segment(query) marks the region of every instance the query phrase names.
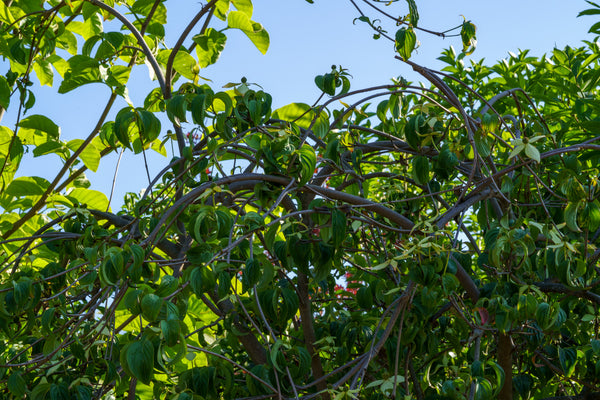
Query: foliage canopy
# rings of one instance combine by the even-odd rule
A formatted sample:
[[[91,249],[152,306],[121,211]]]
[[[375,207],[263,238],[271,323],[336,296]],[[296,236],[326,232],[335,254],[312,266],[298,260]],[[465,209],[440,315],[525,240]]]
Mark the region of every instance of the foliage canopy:
[[[373,27],[375,39],[394,41],[397,59],[420,73],[428,85],[416,85],[399,78],[376,87],[351,91],[348,71],[336,66],[314,79],[323,96],[313,105],[295,103],[273,110],[271,95],[244,80],[219,91],[202,81],[201,70],[218,61],[230,29],[241,30],[261,53],[268,51],[269,34],[254,18],[251,0],[212,0],[200,6],[172,48],[165,43],[166,0],[14,0],[0,2],[0,52],[11,66],[0,78],[0,107],[16,117],[16,127],[0,126],[0,395],[4,398],[43,400],[114,398],[142,399],[391,398],[441,399],[588,398],[600,392],[599,284],[600,168],[599,44],[591,41],[578,48],[555,49],[540,59],[521,52],[490,66],[464,59],[475,47],[475,25],[466,20],[452,31],[462,41],[462,51],[445,50],[440,58],[447,66],[438,72],[410,61],[420,34],[437,34],[421,27],[416,2],[353,1],[359,21]],[[33,77],[64,95],[92,82],[106,85],[111,92],[90,134],[66,142],[59,126],[45,115],[36,114]],[[91,189],[84,172],[97,170],[106,154],[127,151],[139,155],[141,166],[150,150],[166,155],[171,142],[177,151],[141,194],[128,193],[121,210],[111,210],[107,194]],[[111,112],[117,97],[126,98],[131,70],[148,65],[157,83],[142,103]],[[27,151],[35,157],[60,158],[62,166],[52,180],[20,174],[21,160]],[[600,15],[600,7],[592,3],[581,15]]]

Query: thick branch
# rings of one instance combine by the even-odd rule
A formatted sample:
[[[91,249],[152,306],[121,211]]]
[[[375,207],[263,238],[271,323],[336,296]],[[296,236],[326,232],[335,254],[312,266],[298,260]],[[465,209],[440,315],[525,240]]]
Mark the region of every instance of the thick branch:
[[[584,290],[576,290],[568,287],[560,283],[552,282],[537,282],[533,284],[544,292],[567,294],[567,295],[588,300],[596,304],[600,305],[600,295]]]

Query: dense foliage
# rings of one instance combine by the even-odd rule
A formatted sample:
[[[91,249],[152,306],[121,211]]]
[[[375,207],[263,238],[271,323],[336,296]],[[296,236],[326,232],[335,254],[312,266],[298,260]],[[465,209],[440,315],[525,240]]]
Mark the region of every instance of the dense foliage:
[[[444,71],[434,71],[410,62],[417,35],[436,33],[421,28],[415,2],[351,1],[359,13],[357,21],[372,26],[375,38],[394,41],[397,59],[421,74],[426,85],[416,85],[399,78],[381,86],[351,91],[348,71],[336,66],[314,79],[323,96],[315,105],[295,103],[273,110],[271,96],[245,80],[219,91],[201,81],[200,70],[216,62],[227,41],[228,29],[240,29],[261,52],[268,51],[269,34],[254,20],[251,0],[212,0],[203,6],[192,2],[196,13],[171,48],[164,40],[168,1],[159,0],[5,0],[0,3],[0,52],[11,66],[0,79],[0,106],[17,120],[15,127],[0,126],[1,179],[0,184],[0,397],[10,399],[255,399],[332,398],[499,399],[592,398],[600,396],[599,278],[600,194],[598,187],[600,157],[599,44],[586,41],[581,48],[556,49],[539,59],[520,52],[492,66],[463,60],[475,47],[475,26],[467,20],[454,30],[463,50],[443,52]],[[125,151],[139,155],[141,166],[150,150],[166,155],[172,142],[176,152],[140,194],[128,193],[121,210],[110,210],[107,195],[91,188],[84,172],[97,169],[106,154]],[[36,82],[56,88],[56,97],[90,83],[102,83],[111,89],[92,132],[67,142],[61,139],[59,125],[36,111]],[[118,96],[126,98],[130,70],[148,65],[157,82],[144,101],[110,113]],[[62,160],[53,180],[21,174],[23,154]],[[592,4],[582,15],[600,14],[600,7]],[[97,109],[98,98],[80,104]]]

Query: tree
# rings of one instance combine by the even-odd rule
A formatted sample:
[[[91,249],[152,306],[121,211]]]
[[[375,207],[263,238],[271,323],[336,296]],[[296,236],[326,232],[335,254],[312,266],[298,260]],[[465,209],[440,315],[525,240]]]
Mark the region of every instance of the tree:
[[[314,80],[324,95],[313,105],[294,103],[272,111],[270,95],[244,80],[220,92],[200,82],[200,70],[217,61],[230,29],[240,29],[261,52],[268,50],[269,34],[253,19],[251,0],[212,0],[200,7],[172,49],[164,44],[166,2],[158,0],[14,1],[0,2],[1,52],[11,67],[0,79],[0,106],[18,117],[15,128],[0,127],[1,174],[0,389],[3,398],[60,399],[125,398],[131,399],[402,398],[430,399],[597,398],[600,394],[600,341],[598,337],[600,204],[598,186],[600,160],[598,91],[600,47],[593,41],[580,48],[565,48],[538,59],[524,51],[490,67],[463,58],[475,48],[475,26],[467,20],[454,30],[464,45],[459,55],[452,48],[443,53],[444,71],[435,71],[411,62],[417,34],[431,33],[420,26],[415,2],[408,0],[408,10],[390,1],[391,13],[379,1],[352,2],[378,39],[394,41],[398,59],[422,75],[429,87],[398,79],[389,84],[351,91],[347,70],[334,66]],[[45,115],[25,113],[36,108],[31,75],[63,94],[90,83],[104,83],[112,92],[89,136],[64,142],[58,126]],[[121,211],[109,210],[107,195],[89,188],[84,172],[96,169],[106,154],[127,150],[143,158],[151,149],[165,155],[170,142],[177,152],[142,194],[128,193]],[[157,83],[142,106],[131,104],[108,117],[117,97],[126,98],[130,71],[149,64]],[[25,151],[37,157],[59,157],[63,165],[52,181],[17,174]],[[592,3],[581,15],[600,15],[600,7]],[[393,34],[379,18],[401,26]],[[172,128],[165,134],[165,114]],[[598,23],[590,31],[600,35]]]

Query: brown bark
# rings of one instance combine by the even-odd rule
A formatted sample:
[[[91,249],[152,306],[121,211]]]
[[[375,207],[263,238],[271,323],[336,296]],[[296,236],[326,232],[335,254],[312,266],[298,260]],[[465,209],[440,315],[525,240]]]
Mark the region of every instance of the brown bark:
[[[310,301],[308,295],[308,279],[307,275],[303,273],[298,273],[299,309],[301,317],[301,322],[304,334],[304,339],[306,347],[311,357],[311,364],[314,380],[319,381],[316,388],[320,391],[325,391],[327,388],[327,382],[319,379],[323,377],[323,369],[318,351],[315,351],[314,344],[316,340],[313,323],[311,307]],[[323,399],[329,398],[325,392],[322,396]]]

